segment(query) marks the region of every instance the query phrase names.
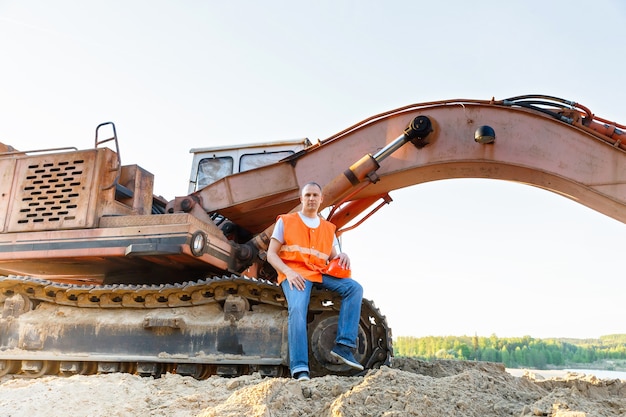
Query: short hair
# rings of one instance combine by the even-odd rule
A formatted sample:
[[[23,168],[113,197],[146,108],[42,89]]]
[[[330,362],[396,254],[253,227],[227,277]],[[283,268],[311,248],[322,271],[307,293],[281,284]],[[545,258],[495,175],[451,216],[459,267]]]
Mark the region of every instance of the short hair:
[[[300,191],[302,194],[302,190],[307,186],[312,185],[310,186],[315,186],[321,190],[319,191],[323,191],[322,187],[316,182],[312,181],[306,183],[301,187]]]

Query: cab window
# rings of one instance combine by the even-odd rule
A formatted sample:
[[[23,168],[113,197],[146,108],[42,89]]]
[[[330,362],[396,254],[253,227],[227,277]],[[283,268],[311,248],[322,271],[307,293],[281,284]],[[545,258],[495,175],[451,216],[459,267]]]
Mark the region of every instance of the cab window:
[[[198,172],[196,184],[196,190],[201,189],[218,180],[233,173],[233,158],[229,157],[219,157],[215,158],[205,158],[201,160],[198,165]]]
[[[240,162],[239,171],[242,172],[253,169],[272,164],[281,160],[293,154],[293,151],[278,151],[276,152],[268,152],[249,154],[245,154],[240,158]]]

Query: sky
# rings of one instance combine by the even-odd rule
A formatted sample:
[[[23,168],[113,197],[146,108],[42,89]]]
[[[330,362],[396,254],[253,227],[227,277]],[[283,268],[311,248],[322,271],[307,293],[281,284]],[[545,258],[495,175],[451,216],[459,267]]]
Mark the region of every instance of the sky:
[[[0,0],[0,141],[22,150],[69,146],[92,148],[97,124],[109,121],[115,122],[123,164],[137,164],[155,174],[155,193],[170,199],[187,194],[192,148],[300,138],[324,139],[372,115],[413,103],[450,99],[500,99],[527,94],[551,95],[579,102],[606,119],[626,124],[624,69],[626,3],[619,0],[583,0],[387,1],[146,1]],[[626,333],[626,284],[623,262],[626,225],[555,194],[529,186],[494,180],[461,179],[432,182],[391,192],[394,201],[354,231],[343,235],[343,250],[351,256],[353,275],[385,316],[394,336],[462,335],[596,338],[605,334]]]

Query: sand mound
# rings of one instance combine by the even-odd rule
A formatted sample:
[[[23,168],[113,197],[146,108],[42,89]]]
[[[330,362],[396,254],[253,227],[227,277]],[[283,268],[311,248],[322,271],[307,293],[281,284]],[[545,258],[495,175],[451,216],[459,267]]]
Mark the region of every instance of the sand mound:
[[[565,377],[540,380],[529,373],[520,378],[509,375],[501,365],[492,363],[448,361],[426,362],[396,357],[393,368],[384,367],[359,377],[328,376],[301,383],[287,378],[262,378],[258,375],[227,378],[214,377],[201,381],[192,378],[169,374],[157,379],[124,374],[112,374],[32,379],[5,377],[0,380],[0,408],[5,416],[120,416],[163,416],[174,417],[251,416],[294,417],[299,416],[332,417],[363,416],[464,416],[510,416],[597,417],[626,415],[626,382],[572,374]]]

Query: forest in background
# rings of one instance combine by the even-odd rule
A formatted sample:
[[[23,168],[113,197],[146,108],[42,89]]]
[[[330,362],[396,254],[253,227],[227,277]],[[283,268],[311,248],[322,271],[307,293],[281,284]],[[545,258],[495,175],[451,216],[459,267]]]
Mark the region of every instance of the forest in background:
[[[588,366],[599,363],[603,364],[602,369],[613,370],[623,370],[626,366],[626,334],[605,335],[597,339],[537,339],[527,336],[516,338],[498,338],[495,334],[489,337],[465,336],[398,337],[394,339],[394,355],[428,360],[443,359],[472,360],[502,363],[509,368],[526,368],[541,369]]]

